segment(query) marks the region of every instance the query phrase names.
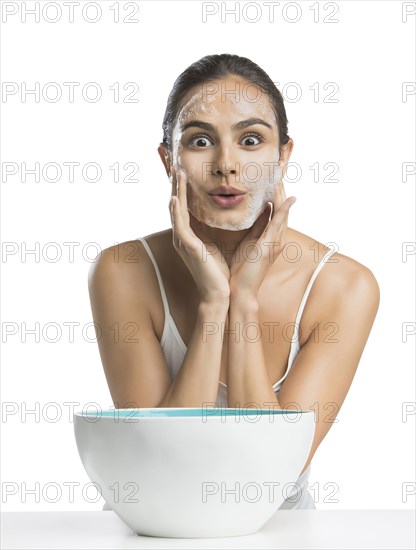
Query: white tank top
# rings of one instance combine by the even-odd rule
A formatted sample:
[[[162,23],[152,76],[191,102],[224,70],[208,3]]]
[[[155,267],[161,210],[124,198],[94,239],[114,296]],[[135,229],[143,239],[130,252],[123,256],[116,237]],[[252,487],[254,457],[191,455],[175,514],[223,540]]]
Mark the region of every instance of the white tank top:
[[[153,254],[146,240],[142,237],[138,237],[146,250],[154,266],[163,303],[165,319],[163,331],[160,343],[171,377],[175,378],[183,362],[187,348],[170,313],[166,293],[158,266]],[[286,372],[273,386],[274,392],[278,393],[300,349],[298,331],[301,318],[310,290],[318,274],[329,258],[337,250],[330,250],[325,255],[314,270],[301,301],[297,314],[295,324]],[[316,509],[314,501],[308,490],[308,480],[311,468],[311,462],[308,467],[299,477],[296,483],[291,489],[279,509]],[[219,381],[216,403],[218,407],[227,407],[227,385]],[[111,509],[106,503],[102,510]]]

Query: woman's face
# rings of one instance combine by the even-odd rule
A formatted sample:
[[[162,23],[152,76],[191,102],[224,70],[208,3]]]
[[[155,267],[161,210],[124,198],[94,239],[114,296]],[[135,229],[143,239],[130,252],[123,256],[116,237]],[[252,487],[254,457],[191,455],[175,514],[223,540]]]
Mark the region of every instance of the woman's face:
[[[173,141],[172,160],[185,170],[187,177],[187,199],[189,211],[201,222],[209,226],[232,231],[237,231],[251,227],[264,209],[268,201],[273,201],[274,189],[280,182],[282,170],[279,154],[279,137],[275,115],[268,96],[252,84],[239,77],[231,77],[196,87],[188,93],[173,131]],[[239,198],[213,198],[214,193],[245,193]]]

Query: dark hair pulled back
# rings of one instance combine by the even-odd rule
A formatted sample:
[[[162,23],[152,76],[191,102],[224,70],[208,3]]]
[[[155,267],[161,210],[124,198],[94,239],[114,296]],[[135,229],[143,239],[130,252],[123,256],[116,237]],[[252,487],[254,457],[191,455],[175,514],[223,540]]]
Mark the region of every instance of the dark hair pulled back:
[[[288,121],[282,95],[265,71],[252,61],[247,58],[230,54],[215,54],[205,56],[192,64],[178,76],[169,95],[162,125],[163,131],[163,141],[168,151],[172,152],[172,134],[178,116],[183,105],[183,101],[190,90],[197,86],[234,75],[241,77],[256,86],[269,97],[276,118],[279,135],[280,148],[289,141],[288,130]]]

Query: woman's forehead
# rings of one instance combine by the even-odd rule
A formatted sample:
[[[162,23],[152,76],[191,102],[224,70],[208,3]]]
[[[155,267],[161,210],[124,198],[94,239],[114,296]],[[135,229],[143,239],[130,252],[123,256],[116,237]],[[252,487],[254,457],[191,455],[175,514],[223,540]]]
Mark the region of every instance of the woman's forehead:
[[[268,95],[253,85],[248,86],[249,83],[244,87],[241,82],[229,80],[211,82],[194,88],[188,92],[178,116],[178,122],[180,126],[185,122],[198,115],[221,116],[228,114],[244,117],[261,117],[270,123],[275,123],[275,114]]]

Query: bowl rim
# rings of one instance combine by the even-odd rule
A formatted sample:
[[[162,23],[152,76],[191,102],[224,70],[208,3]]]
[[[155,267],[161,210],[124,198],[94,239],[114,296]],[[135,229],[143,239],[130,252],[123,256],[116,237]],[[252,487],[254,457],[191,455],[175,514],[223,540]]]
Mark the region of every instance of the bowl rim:
[[[232,417],[242,416],[244,415],[253,416],[257,415],[262,416],[274,415],[278,416],[287,414],[291,415],[296,414],[315,414],[314,410],[284,409],[268,409],[238,408],[224,407],[216,409],[206,409],[203,407],[141,407],[138,408],[101,409],[97,411],[88,411],[78,410],[73,412],[73,416],[80,418],[89,417],[98,418],[96,417],[104,418],[123,417],[121,418],[136,417],[153,419],[156,418],[194,418],[203,417],[218,418],[222,417],[225,411],[225,416]],[[187,414],[187,412],[194,412],[199,410],[201,414]],[[236,411],[235,415],[231,414]]]

